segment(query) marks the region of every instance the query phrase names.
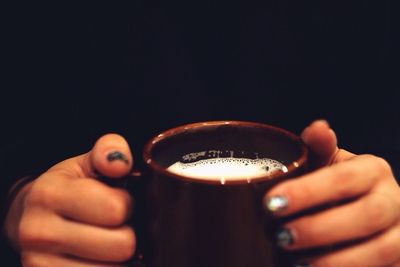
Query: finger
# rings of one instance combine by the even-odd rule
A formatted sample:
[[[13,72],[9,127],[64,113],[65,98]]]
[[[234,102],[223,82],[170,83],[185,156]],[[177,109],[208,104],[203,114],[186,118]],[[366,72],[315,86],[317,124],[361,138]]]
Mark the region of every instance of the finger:
[[[310,151],[310,162],[313,168],[318,168],[318,167],[326,165],[330,163],[336,152],[338,150],[337,145],[337,140],[336,135],[329,125],[326,120],[317,120],[312,123],[302,132],[301,137],[305,144],[309,147]]]
[[[343,249],[333,252],[319,258],[310,261],[311,266],[316,267],[330,266],[351,267],[373,267],[398,266],[400,259],[400,226],[396,226],[385,232],[365,242]]]
[[[110,187],[94,179],[72,179],[60,175],[55,179],[56,172],[50,172],[42,176],[40,181],[33,185],[25,202],[41,207],[52,210],[63,217],[86,223],[93,224],[100,226],[118,226],[127,221],[131,213],[132,205],[132,199],[129,193],[124,190]]]
[[[316,120],[302,132],[301,137],[305,144],[309,147],[310,151],[310,164],[312,169],[318,168],[320,167],[347,160],[355,156],[355,154],[339,148],[337,146],[337,138],[335,133],[330,127],[327,121],[323,120]]]
[[[369,237],[396,224],[400,216],[400,212],[391,199],[385,195],[376,193],[370,194],[351,203],[333,208],[310,216],[304,216],[288,223],[277,233],[277,242],[284,248],[292,250],[331,245],[337,243],[342,243],[347,241],[356,240]]]
[[[77,258],[68,257],[63,255],[54,254],[39,252],[31,251],[26,252],[22,252],[21,259],[23,266],[51,267],[55,266],[70,267],[124,267],[124,265],[118,264],[100,262],[94,261],[90,261]]]
[[[286,216],[306,209],[311,207],[315,207],[320,205],[357,197],[369,191],[377,182],[380,176],[387,172],[386,165],[376,157],[368,155],[362,155],[340,163],[314,171],[301,177],[284,182],[271,189],[264,198],[264,204],[267,210],[273,213],[277,216]]]
[[[80,158],[79,163],[85,175],[90,177],[94,177],[99,174],[111,178],[118,178],[127,175],[131,170],[133,163],[132,155],[128,144],[122,136],[115,134],[107,134],[98,139],[91,151]]]
[[[81,224],[73,221],[67,220],[56,215],[49,215],[45,210],[38,209],[30,210],[30,214],[24,217],[21,223],[20,230],[21,249],[23,250],[49,251],[54,253],[70,255],[76,257],[89,260],[112,262],[123,262],[129,260],[134,253],[136,246],[136,239],[135,234],[130,227],[125,226],[114,228],[103,228],[85,224]]]

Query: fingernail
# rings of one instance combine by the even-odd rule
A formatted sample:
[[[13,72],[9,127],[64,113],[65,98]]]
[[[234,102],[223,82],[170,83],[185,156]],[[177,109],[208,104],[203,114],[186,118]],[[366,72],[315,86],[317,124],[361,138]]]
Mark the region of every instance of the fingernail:
[[[327,130],[336,138],[336,134],[334,130],[332,129]]]
[[[276,234],[276,241],[278,246],[283,248],[288,246],[294,243],[294,239],[291,230],[286,228],[282,228],[278,230]]]
[[[288,207],[288,203],[289,205],[287,198],[283,196],[279,195],[277,196],[273,196],[268,198],[265,204],[266,207],[268,211],[273,212],[281,211]]]
[[[325,119],[319,119],[314,122],[319,123],[325,124],[329,129],[330,126],[329,122]]]
[[[127,157],[122,153],[118,151],[112,151],[114,152],[110,152],[107,156],[107,160],[110,162],[117,160],[121,161],[127,164],[129,164],[129,161]]]

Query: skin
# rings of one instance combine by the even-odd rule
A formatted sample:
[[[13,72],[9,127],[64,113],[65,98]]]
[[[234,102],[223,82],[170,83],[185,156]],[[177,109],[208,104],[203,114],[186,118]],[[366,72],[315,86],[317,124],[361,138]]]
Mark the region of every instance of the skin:
[[[132,155],[126,142],[120,135],[110,134],[100,138],[90,152],[64,161],[56,165],[21,190],[10,207],[5,226],[9,238],[21,254],[23,267],[41,267],[54,266],[75,267],[124,266],[123,262],[129,259],[135,253],[136,241],[135,232],[125,224],[131,214],[133,200],[125,190],[110,187],[96,180],[96,173],[99,172],[111,179],[116,179],[129,173],[133,165]],[[337,205],[313,215],[301,217],[283,226],[293,231],[294,243],[284,249],[291,250],[333,244],[365,237],[371,237],[360,243],[311,259],[306,259],[312,266],[321,267],[381,267],[400,267],[400,191],[389,165],[383,159],[370,155],[356,155],[338,148],[335,134],[324,121],[316,121],[303,131],[302,138],[312,152],[312,164],[316,170],[299,178],[279,184],[266,194],[266,198],[278,195],[286,197],[289,201],[289,207],[273,215],[279,217],[286,216],[320,204],[335,203],[342,200],[353,199],[345,204]],[[128,163],[119,160],[107,162],[107,154],[117,150],[127,156]]]
[[[132,199],[126,191],[110,187],[96,180],[95,170],[107,176],[116,178],[128,174],[132,166],[132,157],[127,143],[122,137],[114,134],[110,134],[100,138],[90,152],[64,161],[54,166],[22,190],[18,195],[12,205],[6,221],[6,230],[11,240],[21,253],[23,267],[59,266],[68,267],[103,267],[125,266],[121,263],[131,258],[135,250],[136,242],[134,230],[124,224],[131,214]],[[128,163],[118,160],[107,162],[107,155],[114,151],[119,151],[128,157]]]
[[[312,215],[304,216],[289,222],[283,226],[293,233],[294,243],[286,247],[288,251],[336,244],[361,239],[361,242],[335,250],[314,258],[303,260],[314,267],[332,267],[336,266],[345,267],[400,267],[400,189],[387,162],[381,158],[371,155],[356,155],[337,147],[336,136],[325,121],[316,121],[303,131],[302,138],[313,153],[315,171],[301,177],[280,184],[273,188],[266,194],[266,198],[277,196],[285,196],[290,204],[284,209],[273,215],[277,217],[284,217],[312,207],[328,204],[329,208]]]

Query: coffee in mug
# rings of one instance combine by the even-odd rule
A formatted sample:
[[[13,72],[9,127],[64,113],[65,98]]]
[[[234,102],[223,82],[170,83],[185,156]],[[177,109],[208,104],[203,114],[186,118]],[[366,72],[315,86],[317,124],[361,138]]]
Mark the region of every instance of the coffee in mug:
[[[258,177],[270,175],[275,171],[280,170],[284,170],[286,167],[281,163],[275,160],[266,158],[257,159],[243,158],[237,158],[233,157],[220,157],[205,159],[193,162],[187,163],[179,161],[168,167],[167,170],[176,174],[201,179],[210,180],[219,180],[222,184],[227,180],[244,180],[249,181],[254,177]],[[206,153],[205,151],[199,153]]]
[[[147,174],[143,174],[143,188],[133,184],[131,189],[135,199],[135,218],[145,219],[141,229],[135,229],[138,234],[145,233],[137,238],[145,266],[151,267],[292,267],[296,259],[277,247],[274,238],[277,225],[266,213],[262,203],[263,196],[271,187],[280,182],[303,174],[306,170],[307,150],[299,137],[283,129],[260,123],[232,121],[215,121],[190,124],[168,130],[151,139],[144,148],[143,157],[146,166]]]

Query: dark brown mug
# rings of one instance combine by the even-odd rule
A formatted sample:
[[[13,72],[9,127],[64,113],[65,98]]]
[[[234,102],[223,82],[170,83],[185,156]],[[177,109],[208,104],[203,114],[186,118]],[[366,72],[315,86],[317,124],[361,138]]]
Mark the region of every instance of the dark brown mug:
[[[269,217],[263,206],[263,195],[274,185],[284,180],[298,176],[306,171],[307,157],[307,149],[299,137],[283,129],[260,123],[233,121],[213,121],[208,122],[189,124],[165,131],[149,141],[144,149],[143,157],[147,169],[142,180],[142,187],[134,183],[131,188],[135,197],[135,217],[141,217],[141,223],[137,224],[138,242],[141,262],[148,267],[288,267],[293,265],[295,258],[279,249],[275,243],[274,233],[279,225]],[[166,169],[176,162],[189,163],[218,157],[256,159],[268,158],[281,162],[285,167],[265,175],[240,179],[201,179],[172,172]]]

